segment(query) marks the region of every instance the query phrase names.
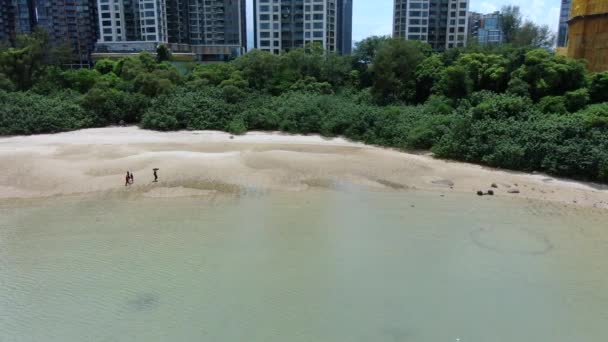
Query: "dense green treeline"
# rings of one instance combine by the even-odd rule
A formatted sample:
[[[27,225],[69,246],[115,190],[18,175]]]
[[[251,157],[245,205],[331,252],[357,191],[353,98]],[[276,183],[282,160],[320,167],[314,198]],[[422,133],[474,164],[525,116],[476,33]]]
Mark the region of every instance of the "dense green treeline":
[[[229,63],[176,65],[165,48],[156,58],[149,54],[115,60],[100,60],[93,69],[63,70],[45,53],[44,40],[32,36],[21,38],[16,46],[0,48],[0,135],[42,133],[126,123],[157,130],[198,129],[218,129],[238,134],[251,130],[279,130],[292,133],[319,133],[326,136],[340,135],[367,143],[406,149],[430,149],[436,156],[519,170],[539,170],[558,175],[608,182],[608,73],[588,74],[583,63],[552,54],[546,50],[512,46],[472,47],[435,53],[424,43],[379,37],[371,37],[359,43],[352,56],[337,56],[314,48],[294,50],[280,56],[254,50]]]

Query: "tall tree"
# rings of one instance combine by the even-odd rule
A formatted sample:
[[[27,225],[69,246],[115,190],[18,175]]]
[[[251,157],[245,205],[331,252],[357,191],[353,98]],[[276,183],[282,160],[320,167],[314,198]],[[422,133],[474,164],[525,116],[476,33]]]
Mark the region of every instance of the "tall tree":
[[[522,17],[519,6],[513,6],[509,5],[507,6],[503,6],[501,10],[502,19],[501,24],[506,43],[512,43],[515,38],[515,36],[521,25],[522,21]]]
[[[555,39],[553,34],[550,29],[547,25],[539,26],[534,23],[530,21],[526,21],[517,31],[514,38],[512,42],[513,45],[519,47],[524,47],[528,46],[538,48],[548,48],[552,47]]]
[[[418,66],[426,58],[425,51],[429,56],[431,50],[429,45],[418,41],[414,41],[399,39],[391,39],[387,43],[382,45],[373,61],[371,70],[374,78],[372,88],[372,93],[378,102],[383,103],[389,103],[395,101],[410,101],[414,99],[416,94],[416,81],[415,72]]]
[[[367,64],[372,63],[378,52],[381,47],[388,42],[391,38],[388,36],[372,36],[355,43],[355,48],[352,54],[356,61],[360,63]]]
[[[41,74],[45,67],[44,61],[46,48],[48,44],[48,35],[43,31],[39,30],[30,35],[21,35],[17,37],[15,46],[0,52],[0,72],[10,79],[17,89],[22,90],[27,90],[34,84],[35,78]]]
[[[170,61],[172,60],[172,54],[168,47],[164,44],[160,44],[157,48],[156,50],[157,56],[156,54],[157,62]]]

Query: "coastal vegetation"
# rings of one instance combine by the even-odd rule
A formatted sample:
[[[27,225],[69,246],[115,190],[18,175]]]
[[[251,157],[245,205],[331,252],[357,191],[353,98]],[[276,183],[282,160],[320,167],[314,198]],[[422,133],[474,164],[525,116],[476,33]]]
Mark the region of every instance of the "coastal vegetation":
[[[358,43],[352,56],[341,56],[325,52],[313,46],[279,55],[254,50],[228,63],[216,64],[179,64],[171,62],[171,54],[163,46],[156,57],[148,53],[116,60],[99,60],[93,69],[66,70],[61,67],[61,52],[48,48],[43,32],[28,36],[21,36],[13,46],[0,46],[0,135],[35,134],[126,123],[156,130],[201,129],[225,130],[237,135],[250,130],[277,130],[300,134],[317,133],[327,136],[343,136],[366,143],[403,149],[430,149],[436,156],[516,170],[536,170],[562,176],[608,182],[608,72],[589,74],[583,62],[556,55],[543,48],[547,40],[531,39],[529,43],[486,47],[476,46],[436,53],[425,43],[380,37],[370,37]]]

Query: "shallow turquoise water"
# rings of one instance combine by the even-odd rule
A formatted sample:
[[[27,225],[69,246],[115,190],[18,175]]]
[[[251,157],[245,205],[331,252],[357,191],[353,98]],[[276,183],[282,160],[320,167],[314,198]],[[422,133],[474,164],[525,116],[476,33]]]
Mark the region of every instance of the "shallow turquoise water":
[[[454,341],[608,341],[608,225],[605,212],[529,201],[451,194],[415,192],[372,192],[354,190],[256,194],[178,199],[67,198],[0,204],[0,341]]]

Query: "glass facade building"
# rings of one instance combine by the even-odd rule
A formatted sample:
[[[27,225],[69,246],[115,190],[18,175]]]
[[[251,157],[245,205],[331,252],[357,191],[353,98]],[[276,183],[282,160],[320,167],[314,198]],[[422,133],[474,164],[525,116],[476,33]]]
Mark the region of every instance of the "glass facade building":
[[[468,33],[468,12],[469,0],[395,0],[394,4],[393,27],[393,37],[399,37],[410,40],[418,40],[428,42],[435,50],[443,50],[458,47],[462,47],[466,45]]]
[[[471,12],[469,15],[469,31],[472,38],[476,40],[479,44],[483,45],[500,44],[504,42],[504,35],[502,29],[502,17],[500,12],[496,12],[488,14],[482,14]]]
[[[352,0],[338,0],[337,5],[338,12],[337,19],[337,26],[338,30],[337,35],[337,52],[341,54],[350,54],[352,49],[352,15],[353,5]]]
[[[570,16],[571,4],[571,0],[561,0],[561,5],[559,23],[558,29],[557,44],[558,47],[564,47],[567,45],[568,27],[568,21]]]

